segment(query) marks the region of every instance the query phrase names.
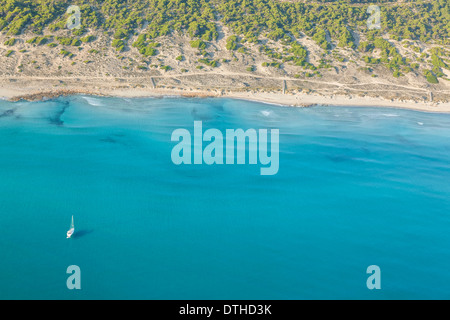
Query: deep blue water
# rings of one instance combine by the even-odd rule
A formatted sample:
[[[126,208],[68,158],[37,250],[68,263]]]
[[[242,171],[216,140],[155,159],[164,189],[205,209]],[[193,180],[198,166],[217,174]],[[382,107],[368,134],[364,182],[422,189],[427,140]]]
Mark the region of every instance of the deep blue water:
[[[355,299],[450,299],[450,115],[381,108],[331,107],[295,108],[224,99],[133,99],[75,96],[42,102],[0,102],[0,299]],[[204,129],[273,128],[280,131],[279,173],[272,176],[260,176],[261,165],[174,165],[171,160],[171,133],[178,128],[193,130],[194,120],[202,120]],[[381,290],[369,290],[366,286],[368,265],[378,265],[381,270]],[[81,270],[81,290],[67,290],[68,265],[78,265]],[[65,237],[74,214],[76,232],[71,240]]]

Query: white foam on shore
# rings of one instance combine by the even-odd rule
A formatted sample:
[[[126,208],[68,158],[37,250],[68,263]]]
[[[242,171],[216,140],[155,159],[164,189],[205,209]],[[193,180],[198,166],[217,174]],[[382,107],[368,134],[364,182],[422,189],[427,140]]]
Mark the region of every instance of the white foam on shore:
[[[388,113],[384,113],[381,115],[388,117],[399,117],[399,115],[397,114]]]
[[[104,104],[98,99],[91,97],[83,96],[82,98],[89,104],[93,106],[104,106]]]

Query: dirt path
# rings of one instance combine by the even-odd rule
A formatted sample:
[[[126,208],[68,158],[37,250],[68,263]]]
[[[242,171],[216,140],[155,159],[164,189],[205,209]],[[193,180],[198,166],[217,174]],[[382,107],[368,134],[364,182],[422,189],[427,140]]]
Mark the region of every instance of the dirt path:
[[[162,78],[179,80],[182,78],[196,76],[214,76],[221,77],[225,76],[236,77],[248,77],[258,79],[279,80],[281,89],[283,81],[290,81],[314,83],[324,85],[334,86],[346,89],[361,91],[398,91],[394,88],[410,89],[409,90],[424,92],[436,92],[449,94],[450,90],[433,90],[411,86],[388,83],[383,82],[351,83],[344,83],[333,81],[324,81],[305,79],[299,79],[288,77],[261,76],[244,73],[226,72],[208,73],[203,72],[191,73],[184,73],[164,75],[151,75],[144,77],[105,77],[100,76],[96,77],[88,76],[77,76],[55,77],[32,77],[28,76],[20,77],[9,77],[9,79],[24,80],[26,81],[41,80],[102,80],[108,82],[112,79],[120,78],[121,79],[135,81],[140,79],[144,79],[153,81],[152,79]],[[373,86],[378,85],[392,87],[388,90],[384,89],[375,90],[367,88],[361,89],[355,88],[355,86]]]

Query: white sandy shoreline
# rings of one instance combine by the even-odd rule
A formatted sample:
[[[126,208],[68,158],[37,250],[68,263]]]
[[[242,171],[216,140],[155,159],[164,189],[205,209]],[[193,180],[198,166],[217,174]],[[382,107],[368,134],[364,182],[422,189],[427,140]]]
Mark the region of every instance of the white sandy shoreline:
[[[180,90],[157,88],[159,89],[142,89],[138,88],[120,89],[87,90],[84,88],[70,88],[55,90],[35,90],[0,87],[0,96],[2,99],[15,101],[20,99],[31,100],[41,100],[47,98],[51,98],[62,95],[75,95],[79,94],[97,96],[107,96],[127,98],[189,97],[229,98],[271,104],[271,105],[297,107],[324,106],[369,107],[379,107],[399,109],[405,109],[436,113],[450,113],[450,102],[441,103],[406,100],[397,101],[380,98],[355,96],[351,95],[346,96],[338,95],[329,96],[310,94],[299,94],[275,92],[229,92],[195,91]]]
[[[365,97],[341,96],[330,96],[299,94],[289,94],[265,92],[226,92],[222,94],[214,94],[210,92],[193,92],[161,90],[149,92],[146,90],[140,90],[133,89],[124,91],[116,91],[107,93],[105,95],[131,98],[142,97],[212,97],[236,99],[269,104],[277,106],[292,107],[332,106],[361,107],[378,107],[398,109],[404,109],[436,113],[450,113],[450,103],[428,103],[413,101],[393,101],[381,98]]]

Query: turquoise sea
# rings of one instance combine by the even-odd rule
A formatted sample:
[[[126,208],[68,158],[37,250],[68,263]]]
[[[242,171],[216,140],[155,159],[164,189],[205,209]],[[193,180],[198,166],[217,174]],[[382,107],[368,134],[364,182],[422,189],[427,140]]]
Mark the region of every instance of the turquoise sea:
[[[230,99],[140,98],[131,99],[73,96],[40,102],[0,102],[0,299],[450,299],[450,115],[382,108],[336,107],[293,108]],[[171,133],[178,128],[193,130],[194,120],[203,121],[203,129],[279,129],[279,172],[272,176],[260,176],[261,165],[174,165],[171,160]],[[81,268],[81,290],[68,290],[66,268],[75,264]],[[366,268],[377,264],[381,271],[381,290],[368,290]],[[72,239],[65,238],[73,214],[76,231]]]

